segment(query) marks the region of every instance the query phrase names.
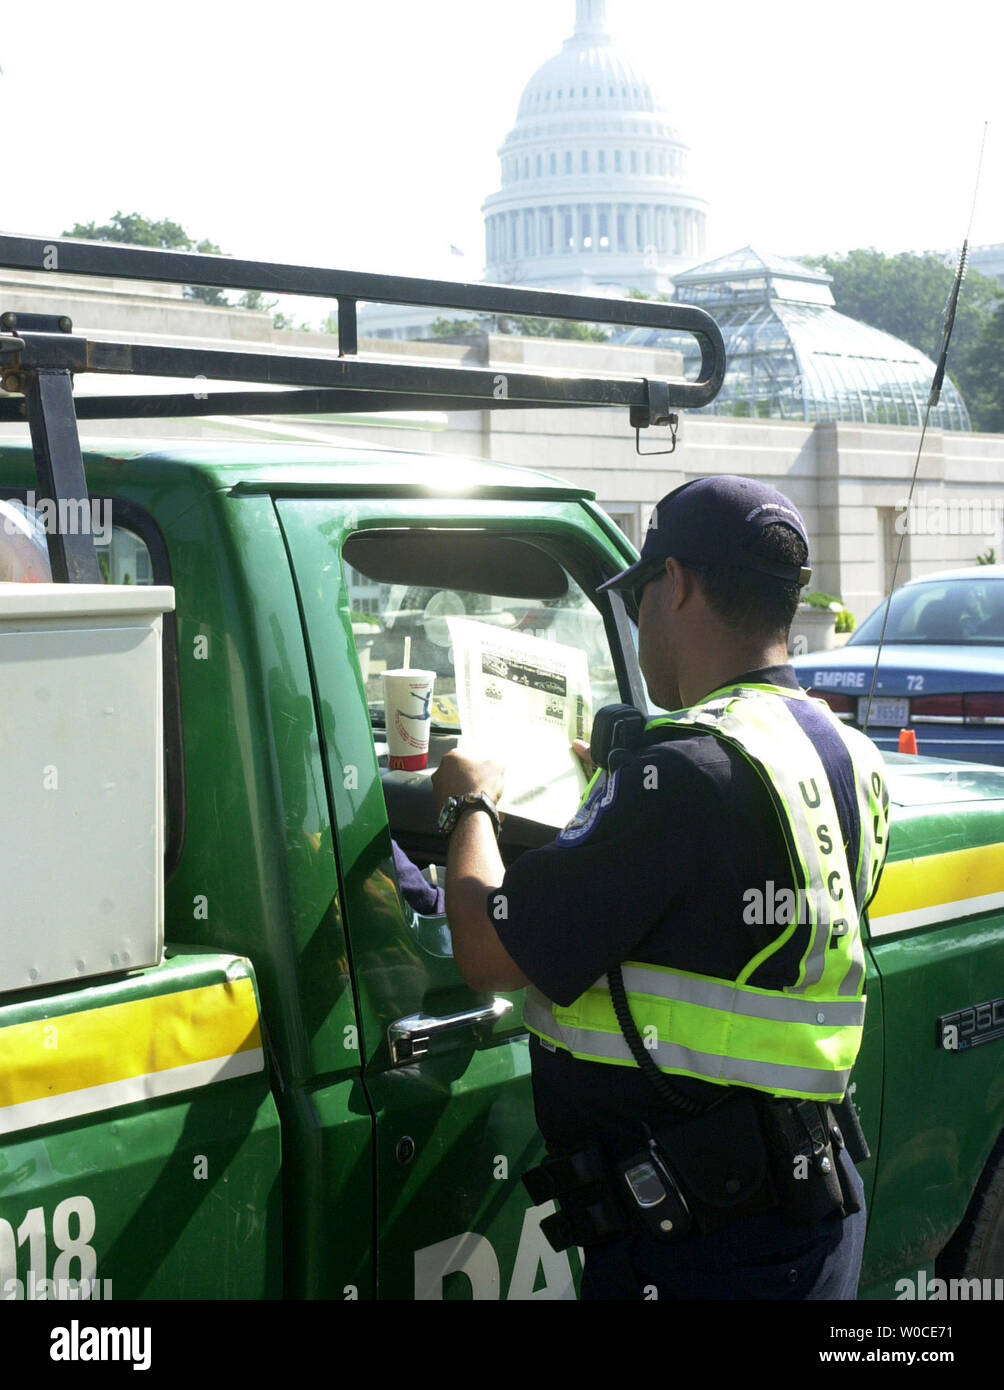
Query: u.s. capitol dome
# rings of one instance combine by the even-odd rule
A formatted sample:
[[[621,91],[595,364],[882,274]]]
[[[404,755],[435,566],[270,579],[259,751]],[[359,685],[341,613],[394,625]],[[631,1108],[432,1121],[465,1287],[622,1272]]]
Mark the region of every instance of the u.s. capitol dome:
[[[707,202],[690,189],[687,172],[688,149],[674,125],[656,79],[622,51],[606,28],[605,0],[577,0],[575,31],[558,53],[537,69],[522,93],[515,123],[500,148],[501,187],[485,200],[486,281],[546,286],[572,291],[637,288],[652,293],[669,293],[673,273],[693,264],[704,255]]]

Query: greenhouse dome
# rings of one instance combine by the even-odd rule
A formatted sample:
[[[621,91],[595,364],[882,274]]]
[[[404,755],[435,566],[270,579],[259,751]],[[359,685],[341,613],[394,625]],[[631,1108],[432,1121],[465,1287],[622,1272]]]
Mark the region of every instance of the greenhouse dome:
[[[728,365],[724,386],[707,411],[714,414],[811,421],[842,421],[921,426],[935,368],[930,358],[900,339],[835,311],[828,273],[747,247],[674,276],[676,300],[704,308],[716,319],[724,336]],[[931,412],[930,426],[947,430],[968,430],[972,427],[960,393],[946,376],[939,403]],[[636,346],[669,345],[669,334],[639,328],[617,335],[617,341]],[[688,376],[698,357],[693,338],[674,341],[684,352]]]

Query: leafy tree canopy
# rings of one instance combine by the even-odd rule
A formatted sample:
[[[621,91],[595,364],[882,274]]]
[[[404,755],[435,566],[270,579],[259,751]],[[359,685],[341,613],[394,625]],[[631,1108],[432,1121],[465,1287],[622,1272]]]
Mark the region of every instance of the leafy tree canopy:
[[[238,307],[258,312],[272,312],[276,307],[278,303],[277,299],[267,300],[263,292],[259,290],[246,290],[239,297],[237,301]]]
[[[194,250],[193,242],[180,225],[166,218],[155,222],[138,213],[124,214],[118,210],[107,224],[99,225],[93,222],[85,224],[77,223],[62,235],[67,237],[129,244],[175,250]]]
[[[100,225],[93,222],[85,224],[77,223],[62,235],[67,237],[128,244],[171,250],[181,250],[218,255],[222,254],[220,247],[208,239],[194,241],[178,223],[166,218],[155,221],[135,212],[127,214],[117,210],[108,223]],[[229,303],[223,291],[215,287],[185,286],[185,297],[216,305],[225,305]]]
[[[435,337],[467,337],[482,333],[492,333],[595,342],[606,342],[608,335],[605,330],[595,325],[565,320],[509,315],[480,315],[474,318],[449,319],[439,318],[431,324],[430,332]]]
[[[992,314],[987,316],[967,363],[967,381],[968,403],[974,422],[981,431],[1004,432],[1004,298],[1001,298]]]
[[[179,223],[167,218],[154,220],[135,212],[128,214],[117,211],[107,224],[77,223],[62,235],[69,237],[218,255],[224,254],[217,244],[208,239],[194,240]],[[275,312],[279,300],[269,299],[259,290],[245,290],[232,306],[223,290],[214,287],[185,286],[185,297],[213,305],[235,307],[272,314],[274,328],[310,331],[310,323],[297,323],[285,313]]]

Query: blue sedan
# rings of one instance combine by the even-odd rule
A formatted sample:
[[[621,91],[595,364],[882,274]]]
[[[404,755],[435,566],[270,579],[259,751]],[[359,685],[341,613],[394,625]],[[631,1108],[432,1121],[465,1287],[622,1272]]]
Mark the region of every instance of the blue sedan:
[[[913,729],[920,754],[1004,766],[1004,564],[943,572],[908,582],[892,594],[867,731],[883,751],[897,750],[900,729]],[[863,728],[886,606],[884,601],[861,625],[842,649],[794,657],[792,664],[803,687],[828,703],[840,719],[858,728]]]

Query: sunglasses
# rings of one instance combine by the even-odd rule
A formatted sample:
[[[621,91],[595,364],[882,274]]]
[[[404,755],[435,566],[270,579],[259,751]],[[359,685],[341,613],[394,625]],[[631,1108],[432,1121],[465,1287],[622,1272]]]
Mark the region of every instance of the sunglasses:
[[[625,590],[636,621],[640,610],[640,605],[643,592],[647,585],[666,573],[665,564],[665,558],[651,560],[646,567]]]

